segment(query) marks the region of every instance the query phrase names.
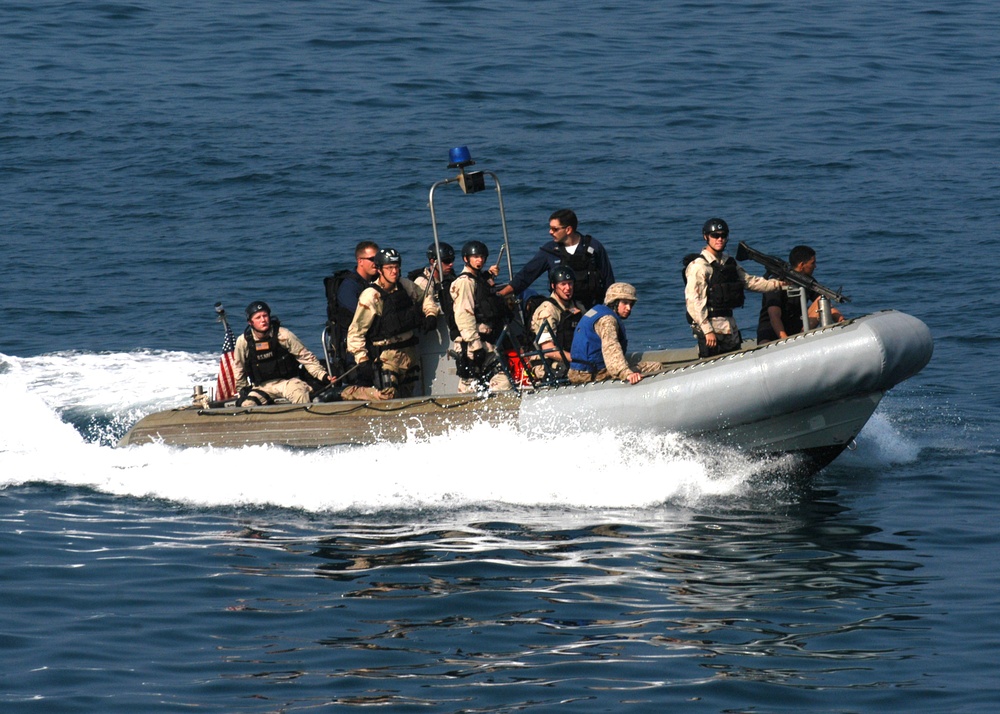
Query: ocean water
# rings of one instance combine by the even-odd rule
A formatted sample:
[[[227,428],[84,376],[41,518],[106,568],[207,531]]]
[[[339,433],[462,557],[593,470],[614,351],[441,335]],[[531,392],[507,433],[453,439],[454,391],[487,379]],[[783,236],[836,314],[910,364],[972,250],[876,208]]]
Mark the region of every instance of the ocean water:
[[[994,277],[1000,267],[991,232],[1000,214],[999,15],[992,2],[844,2],[490,3],[480,0],[83,2],[0,2],[0,298],[7,324],[0,340],[0,389],[6,409],[0,436],[0,712],[299,712],[371,707],[392,711],[994,712],[1000,707],[997,549],[999,361]],[[819,250],[818,280],[850,295],[849,316],[894,307],[922,318],[935,336],[935,356],[923,373],[891,390],[852,450],[808,481],[777,476],[744,459],[674,438],[602,431],[551,442],[485,426],[387,447],[318,450],[114,448],[115,441],[142,415],[188,402],[192,385],[213,383],[222,334],[212,307],[221,300],[237,318],[251,299],[265,299],[306,344],[318,351],[325,306],[321,280],[364,238],[401,250],[405,269],[418,264],[432,237],[427,190],[448,175],[448,149],[461,144],[501,180],[515,268],[545,240],[549,212],[568,206],[609,249],[617,277],[637,285],[640,300],[627,327],[634,346],[687,346],[679,259],[699,247],[701,222],[715,214],[728,220],[734,239],[776,256],[803,242]],[[502,242],[494,198],[446,192],[435,199],[443,240]],[[737,319],[752,334],[758,303],[753,296]]]

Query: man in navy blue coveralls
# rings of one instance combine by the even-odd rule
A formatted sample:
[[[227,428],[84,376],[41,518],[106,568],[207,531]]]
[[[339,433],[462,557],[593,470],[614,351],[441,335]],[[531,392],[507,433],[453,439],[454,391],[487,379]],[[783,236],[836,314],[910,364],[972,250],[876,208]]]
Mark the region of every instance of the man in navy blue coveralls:
[[[576,214],[571,209],[559,209],[549,217],[549,232],[553,240],[542,245],[534,256],[498,294],[503,297],[526,290],[539,277],[565,265],[571,267],[576,275],[575,288],[575,298],[588,309],[594,305],[602,303],[608,286],[615,282],[613,270],[606,251],[600,242],[588,235],[582,235],[577,230],[578,223]]]

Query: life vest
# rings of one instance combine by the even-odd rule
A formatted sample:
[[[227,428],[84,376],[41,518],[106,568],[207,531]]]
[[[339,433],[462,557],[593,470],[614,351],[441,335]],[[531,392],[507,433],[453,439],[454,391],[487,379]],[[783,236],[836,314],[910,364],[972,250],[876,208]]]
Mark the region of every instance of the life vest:
[[[708,280],[706,306],[709,317],[732,317],[734,308],[742,307],[745,301],[744,284],[739,274],[737,262],[731,257],[727,257],[724,263],[717,261],[708,262],[702,254],[697,254],[690,260],[685,259],[688,263],[692,260],[700,259],[704,261],[712,268],[712,272]],[[693,318],[688,314],[688,321],[693,324]]]
[[[415,330],[420,324],[420,312],[418,307],[403,287],[397,284],[397,289],[392,292],[387,292],[376,282],[368,285],[378,291],[382,300],[382,314],[375,317],[367,334],[367,339],[371,342],[386,340],[396,337],[406,332]]]
[[[606,315],[613,315],[617,321],[618,338],[623,350],[627,350],[627,338],[623,321],[616,311],[605,305],[601,304],[593,307],[581,318],[575,330],[570,350],[572,355],[570,368],[579,371],[594,373],[606,368],[603,355],[601,339],[595,328],[595,322]]]
[[[505,301],[494,293],[492,287],[481,272],[473,273],[462,271],[454,280],[465,278],[474,281],[474,313],[477,324],[485,325],[491,330],[487,337],[492,341],[497,340],[507,321],[509,314]],[[442,299],[442,308],[447,316],[452,340],[459,339],[460,333],[454,315],[454,305],[451,295],[451,282],[446,291],[442,291],[442,296],[447,296],[447,300]]]
[[[575,276],[574,299],[579,301],[586,305],[592,305],[600,302],[607,287],[603,282],[594,258],[594,250],[590,248],[592,236],[584,234],[574,253],[570,253],[561,243],[556,248],[556,254],[560,257],[557,264],[567,266],[573,269]]]
[[[267,334],[261,339],[257,340],[251,327],[247,327],[244,334],[249,350],[246,371],[251,384],[259,386],[275,380],[291,379],[298,376],[299,370],[298,360],[278,341],[279,321],[272,318],[271,325]]]

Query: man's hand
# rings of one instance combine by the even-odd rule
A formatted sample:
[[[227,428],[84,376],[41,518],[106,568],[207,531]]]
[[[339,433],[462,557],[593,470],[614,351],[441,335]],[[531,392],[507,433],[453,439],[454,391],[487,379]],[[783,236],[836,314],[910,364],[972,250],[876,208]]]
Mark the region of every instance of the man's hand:
[[[431,332],[436,331],[438,323],[437,316],[435,315],[426,315],[423,322],[422,331],[426,334]]]
[[[360,385],[367,386],[374,386],[374,368],[373,363],[369,360],[367,360],[358,364],[356,372],[357,372],[357,380]]]
[[[716,334],[714,332],[710,332],[705,335],[705,339],[707,347],[713,348],[717,346],[718,342]]]

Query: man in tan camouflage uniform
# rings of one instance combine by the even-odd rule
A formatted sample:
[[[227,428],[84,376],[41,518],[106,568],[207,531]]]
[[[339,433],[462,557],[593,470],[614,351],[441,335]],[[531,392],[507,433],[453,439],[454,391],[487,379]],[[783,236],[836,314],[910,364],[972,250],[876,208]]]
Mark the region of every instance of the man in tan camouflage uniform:
[[[571,316],[582,316],[585,307],[573,298],[575,285],[575,273],[569,266],[559,266],[550,273],[550,286],[552,291],[549,297],[539,305],[531,316],[530,325],[530,334],[532,339],[537,338],[537,344],[550,364],[550,368],[560,373],[570,364],[570,349],[573,337],[572,330],[575,325]],[[542,378],[546,376],[546,368],[538,359],[534,368],[535,377]]]
[[[398,252],[390,248],[382,248],[374,258],[379,275],[372,284],[361,293],[355,315],[347,333],[347,349],[354,357],[357,364],[358,380],[362,387],[377,387],[390,398],[410,395],[419,365],[419,355],[417,331],[426,316],[436,315],[436,306],[430,293],[423,295],[409,279],[401,277],[401,259]],[[374,396],[367,390],[357,394],[348,387],[341,396],[345,399],[368,399]],[[380,380],[375,380],[375,366],[381,369]]]
[[[453,307],[450,324],[454,341],[453,352],[457,355],[458,391],[462,393],[478,392],[485,386],[494,391],[513,389],[510,381],[503,372],[495,373],[495,343],[499,338],[504,326],[503,321],[502,299],[492,293],[493,283],[491,270],[482,270],[489,253],[487,246],[479,241],[468,241],[463,245],[462,255],[465,266],[461,274],[451,283],[450,296]]]

